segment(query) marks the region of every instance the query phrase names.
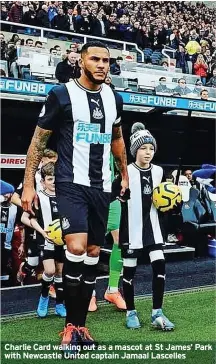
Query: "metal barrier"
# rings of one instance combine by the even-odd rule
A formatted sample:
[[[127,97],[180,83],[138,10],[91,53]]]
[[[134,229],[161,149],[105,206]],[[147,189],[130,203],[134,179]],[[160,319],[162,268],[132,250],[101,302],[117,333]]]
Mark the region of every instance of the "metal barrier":
[[[20,28],[25,28],[38,30],[41,34],[39,35],[42,39],[46,37],[44,36],[45,32],[62,34],[62,35],[66,36],[67,35],[77,37],[79,37],[83,39],[83,44],[85,44],[86,43],[88,39],[96,40],[100,40],[102,42],[107,42],[121,44],[123,48],[123,51],[127,51],[127,46],[133,46],[136,50],[141,56],[142,62],[144,62],[144,53],[138,48],[137,44],[129,42],[125,42],[108,38],[92,36],[78,33],[68,32],[63,31],[59,30],[55,30],[51,28],[43,28],[36,26],[32,26],[30,25],[11,22],[0,20],[0,24],[4,24],[10,26],[14,26]],[[28,34],[28,33],[25,35],[34,36],[34,34]]]

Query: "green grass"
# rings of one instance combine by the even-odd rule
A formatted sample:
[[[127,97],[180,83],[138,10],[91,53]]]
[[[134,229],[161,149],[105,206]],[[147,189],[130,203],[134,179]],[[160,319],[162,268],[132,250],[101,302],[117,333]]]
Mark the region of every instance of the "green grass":
[[[174,295],[166,295],[164,302],[164,312],[176,325],[176,329],[172,332],[164,332],[153,329],[150,324],[151,299],[137,299],[136,306],[142,325],[141,330],[128,330],[125,326],[125,313],[116,311],[112,305],[101,305],[96,313],[92,313],[88,315],[88,326],[92,334],[99,343],[109,345],[130,343],[147,345],[148,344],[163,343],[164,347],[169,344],[192,344],[200,342],[206,344],[215,342],[216,337],[215,332],[215,290],[205,290],[198,292],[183,293]],[[57,333],[62,330],[64,324],[64,320],[51,315],[44,319],[33,318],[12,320],[7,322],[3,322],[1,327],[2,335],[3,349],[5,343],[28,343],[32,345],[37,342],[44,343],[53,343],[58,344],[60,340]],[[215,351],[193,351],[176,351],[180,354],[186,353],[186,360],[175,359],[163,360],[149,359],[143,360],[135,359],[101,360],[89,359],[87,363],[143,363],[147,364],[152,363],[158,363],[169,364],[173,363],[202,364],[215,364]],[[9,359],[7,360],[3,358],[4,351],[2,349],[2,363],[11,364],[17,362],[29,364],[34,363],[38,364],[57,363],[69,363],[65,360],[19,360]],[[85,360],[74,360],[73,363],[79,363],[86,362]]]

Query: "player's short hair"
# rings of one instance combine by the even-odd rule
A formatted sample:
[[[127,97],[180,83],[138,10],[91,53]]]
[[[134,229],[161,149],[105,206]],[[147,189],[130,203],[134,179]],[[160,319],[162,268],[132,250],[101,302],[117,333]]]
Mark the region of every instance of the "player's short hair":
[[[50,158],[57,158],[57,153],[51,149],[46,148],[44,151],[43,156],[43,157]]]
[[[88,43],[84,44],[81,50],[81,56],[86,53],[87,53],[88,49],[91,47],[96,47],[103,48],[107,50],[109,53],[109,48],[103,43],[100,41],[92,41],[90,42],[86,42]]]
[[[41,176],[44,181],[45,179],[45,177],[48,176],[54,176],[55,168],[55,164],[52,162],[47,163],[45,166],[44,165],[41,169]]]

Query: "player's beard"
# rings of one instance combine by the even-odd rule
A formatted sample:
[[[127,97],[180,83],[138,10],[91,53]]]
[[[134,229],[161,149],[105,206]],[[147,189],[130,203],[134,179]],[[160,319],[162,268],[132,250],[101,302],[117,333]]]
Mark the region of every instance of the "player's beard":
[[[85,67],[84,70],[84,72],[88,79],[93,83],[99,85],[105,82],[106,76],[107,74],[104,75],[104,79],[99,80],[95,79],[92,73]]]

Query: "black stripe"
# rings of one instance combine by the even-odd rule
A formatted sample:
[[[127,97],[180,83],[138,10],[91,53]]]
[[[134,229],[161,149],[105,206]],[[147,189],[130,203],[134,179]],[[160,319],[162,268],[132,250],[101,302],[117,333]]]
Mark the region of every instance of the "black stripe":
[[[73,108],[68,91],[65,85],[64,87],[55,88],[55,92],[61,106],[62,110],[62,118],[59,122],[59,128],[56,132],[58,158],[55,164],[55,170],[56,182],[64,180],[70,180],[72,183],[74,176],[72,160],[73,162],[73,152],[74,148],[73,143],[73,133],[74,129],[73,112]]]
[[[89,162],[89,172],[90,186],[99,188],[103,190],[103,177],[102,172],[103,162],[104,144],[98,144],[100,143],[95,144],[91,143],[90,145]],[[88,104],[89,102],[90,119],[91,123],[100,124],[100,133],[105,133],[105,114],[102,99],[100,93],[96,94],[88,93],[87,91]],[[103,117],[99,118],[100,114]],[[93,99],[96,102],[92,102]],[[98,114],[98,119],[97,117]]]

